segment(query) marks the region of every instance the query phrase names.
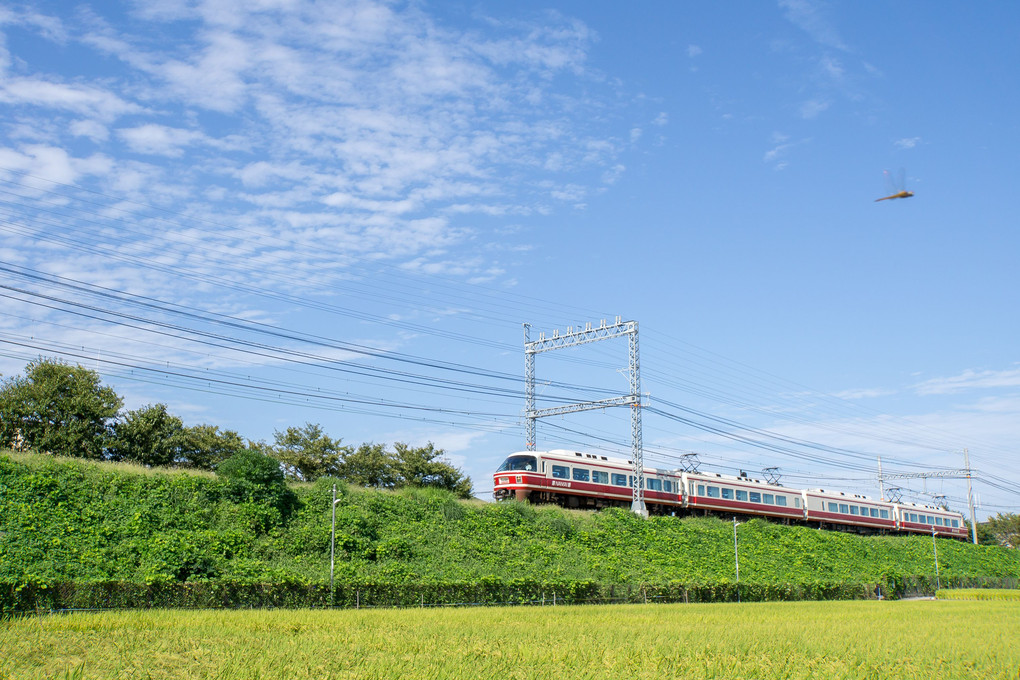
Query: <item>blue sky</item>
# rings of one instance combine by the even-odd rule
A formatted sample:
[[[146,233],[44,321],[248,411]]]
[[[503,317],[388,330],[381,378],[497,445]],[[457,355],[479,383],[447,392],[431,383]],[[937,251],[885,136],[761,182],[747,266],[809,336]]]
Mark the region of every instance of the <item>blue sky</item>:
[[[482,497],[491,490],[491,472],[507,453],[523,448],[523,322],[536,334],[618,317],[639,322],[646,460],[665,468],[694,451],[705,469],[729,473],[778,466],[790,486],[838,488],[877,495],[877,458],[894,473],[960,468],[969,449],[982,515],[1020,509],[1020,372],[1015,198],[1018,146],[1016,4],[807,2],[719,3],[262,1],[164,0],[133,3],[5,2],[0,18],[0,373],[15,376],[33,356],[59,356],[96,368],[132,407],[163,401],[188,424],[209,423],[268,441],[275,430],[312,421],[346,442],[434,442],[473,478]],[[626,392],[626,342],[616,341],[538,357],[539,407]],[[539,421],[538,447],[628,452],[630,415],[622,409]],[[966,486],[959,480],[896,481],[914,501],[940,494],[962,509]],[[889,192],[884,171],[903,175],[913,199],[873,202]]]

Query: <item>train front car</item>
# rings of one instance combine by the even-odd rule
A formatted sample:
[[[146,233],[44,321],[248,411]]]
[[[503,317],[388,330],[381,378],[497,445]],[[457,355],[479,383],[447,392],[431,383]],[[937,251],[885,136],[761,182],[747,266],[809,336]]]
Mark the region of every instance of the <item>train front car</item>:
[[[544,503],[557,504],[567,508],[598,509],[609,507],[630,507],[632,503],[634,478],[630,461],[600,455],[556,449],[548,451],[528,451],[511,454],[494,474],[494,496],[496,500],[514,499],[525,500],[538,504]],[[644,498],[649,514],[671,514],[681,509],[681,482],[679,473],[645,467],[644,472]]]
[[[499,467],[494,474],[494,497],[497,501],[511,499],[522,501],[527,501],[532,491],[543,486],[543,474],[539,472],[538,458],[534,452],[526,451],[511,454]]]

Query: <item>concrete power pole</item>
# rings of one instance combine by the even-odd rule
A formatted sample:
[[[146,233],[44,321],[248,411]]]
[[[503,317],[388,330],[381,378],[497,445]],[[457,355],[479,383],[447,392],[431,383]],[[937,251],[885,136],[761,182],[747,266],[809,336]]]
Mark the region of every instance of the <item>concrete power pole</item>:
[[[973,499],[971,472],[969,461],[969,451],[965,447],[964,452],[964,459],[965,463],[969,508],[970,512],[973,544],[978,545],[978,538],[976,528],[977,525],[975,507]]]

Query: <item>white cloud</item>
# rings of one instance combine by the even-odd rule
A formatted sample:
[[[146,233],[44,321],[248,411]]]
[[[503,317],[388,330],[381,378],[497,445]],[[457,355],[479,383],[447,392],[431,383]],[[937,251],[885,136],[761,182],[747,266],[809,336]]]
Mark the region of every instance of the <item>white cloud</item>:
[[[902,138],[894,142],[895,146],[900,149],[911,149],[917,146],[921,141],[921,137],[911,137],[909,138]]]
[[[94,120],[80,120],[70,123],[69,130],[73,135],[81,137],[86,137],[96,142],[101,142],[106,141],[109,137],[109,131],[107,127]]]
[[[955,376],[927,380],[912,386],[916,393],[922,395],[943,395],[978,389],[1007,388],[1020,387],[1020,369],[996,370],[979,371],[967,370]]]
[[[824,10],[820,4],[806,0],[779,0],[779,7],[785,10],[786,18],[805,32],[815,41],[824,46],[841,50],[847,50],[845,45],[835,29],[824,15]]]
[[[885,388],[862,388],[847,390],[835,393],[833,396],[840,399],[853,400],[866,399],[870,399],[893,395],[896,391]]]
[[[702,48],[696,45],[690,44],[687,48],[687,53],[688,57],[693,58],[700,56],[702,53]]]
[[[785,143],[779,143],[764,153],[763,162],[767,163],[771,163],[777,160],[790,148],[791,144]]]
[[[126,101],[108,90],[88,85],[70,84],[55,82],[40,78],[12,78],[5,81],[0,88],[0,103],[62,109],[102,120],[109,121],[126,114],[140,113],[144,109],[136,104]]]
[[[824,55],[820,62],[820,68],[823,74],[828,78],[834,81],[842,81],[845,75],[845,70],[841,63],[835,58],[830,55]]]
[[[208,147],[221,151],[230,151],[245,150],[248,144],[244,138],[234,135],[221,139],[211,139],[201,132],[151,123],[129,128],[117,129],[117,134],[127,145],[129,149],[137,153],[173,157],[181,157],[188,147]]]
[[[244,102],[247,91],[247,85],[243,76],[245,71],[253,66],[252,46],[242,38],[226,32],[215,32],[206,36],[204,49],[189,61],[169,60],[158,67],[158,72],[182,98],[193,105],[226,113],[236,111]]]
[[[0,148],[0,166],[6,171],[22,172],[35,178],[43,178],[52,182],[70,184],[87,175],[106,175],[112,168],[113,164],[110,158],[100,154],[96,154],[85,158],[71,156],[65,149],[46,145],[32,144],[16,149]],[[32,186],[34,182],[27,182],[22,184],[26,187]]]
[[[613,184],[619,180],[626,170],[625,166],[621,164],[617,164],[602,174],[602,180],[603,184]]]
[[[813,119],[830,107],[831,103],[827,100],[814,99],[801,103],[799,111],[802,118],[807,119]]]

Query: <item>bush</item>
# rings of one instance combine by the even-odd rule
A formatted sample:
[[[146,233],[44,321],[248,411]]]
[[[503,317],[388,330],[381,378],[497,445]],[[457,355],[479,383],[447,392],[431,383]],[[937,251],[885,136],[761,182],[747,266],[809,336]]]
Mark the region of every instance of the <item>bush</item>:
[[[230,494],[236,502],[248,502],[265,503],[277,509],[283,522],[289,517],[297,506],[297,496],[287,487],[281,466],[279,461],[258,451],[246,449],[236,453],[220,465],[216,471],[218,475],[228,481]]]

